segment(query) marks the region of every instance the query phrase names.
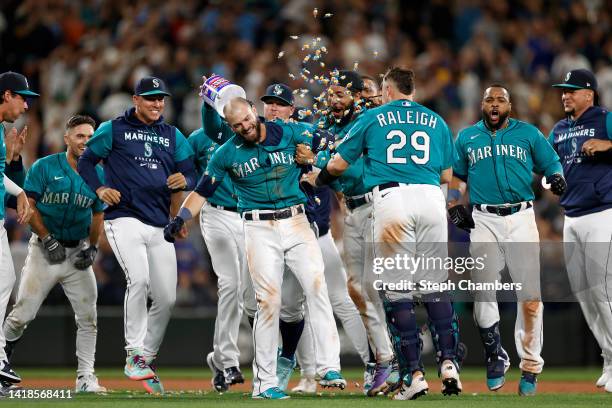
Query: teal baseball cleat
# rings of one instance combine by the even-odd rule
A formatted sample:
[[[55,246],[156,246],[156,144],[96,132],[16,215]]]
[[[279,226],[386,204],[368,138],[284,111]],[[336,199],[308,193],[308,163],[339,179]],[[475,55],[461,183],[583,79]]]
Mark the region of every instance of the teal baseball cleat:
[[[288,395],[279,388],[277,387],[272,387],[257,395],[252,397],[254,399],[287,399],[291,397]]]
[[[333,387],[343,389],[345,388],[347,384],[346,381],[339,372],[334,370],[329,370],[319,382],[320,385],[325,388],[331,388]]]
[[[518,392],[520,396],[532,396],[536,395],[537,387],[537,374],[525,372],[522,372],[521,378],[519,384],[519,388]]]
[[[139,350],[130,351],[126,360],[126,364],[124,368],[124,374],[129,378],[136,381],[150,379],[156,376],[153,371],[147,363],[145,359]]]

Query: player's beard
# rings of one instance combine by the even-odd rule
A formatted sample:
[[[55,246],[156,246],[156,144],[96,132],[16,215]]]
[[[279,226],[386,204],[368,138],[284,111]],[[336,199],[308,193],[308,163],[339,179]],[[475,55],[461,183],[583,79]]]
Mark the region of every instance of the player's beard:
[[[498,113],[499,117],[497,123],[493,124],[491,121],[490,115],[484,110],[482,110],[482,116],[484,121],[487,128],[492,131],[496,131],[505,126],[505,124],[509,116],[510,112],[508,111],[504,113]]]

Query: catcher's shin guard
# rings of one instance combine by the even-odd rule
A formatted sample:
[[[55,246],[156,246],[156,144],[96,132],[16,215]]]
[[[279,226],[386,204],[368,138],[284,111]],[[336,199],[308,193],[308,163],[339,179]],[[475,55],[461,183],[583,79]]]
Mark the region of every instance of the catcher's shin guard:
[[[391,301],[383,297],[383,302],[386,316],[387,324],[391,339],[392,344],[399,364],[400,372],[400,378],[409,375],[418,370],[424,372],[424,368],[421,362],[422,341],[420,337],[420,332],[417,326],[413,302],[411,300]]]
[[[436,362],[439,370],[442,362],[446,360],[450,360],[454,362],[457,367],[460,368],[465,357],[466,348],[464,344],[459,342],[459,330],[457,314],[454,311],[453,306],[447,293],[438,293],[432,294],[424,295],[422,300],[428,313],[428,326],[430,330],[435,351]]]

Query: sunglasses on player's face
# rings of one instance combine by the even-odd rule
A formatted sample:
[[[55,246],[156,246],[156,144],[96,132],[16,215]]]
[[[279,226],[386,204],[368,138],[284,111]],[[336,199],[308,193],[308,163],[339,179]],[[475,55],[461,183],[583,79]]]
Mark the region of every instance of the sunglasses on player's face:
[[[145,100],[150,101],[161,101],[164,99],[164,95],[159,94],[157,95],[148,95],[142,96]]]

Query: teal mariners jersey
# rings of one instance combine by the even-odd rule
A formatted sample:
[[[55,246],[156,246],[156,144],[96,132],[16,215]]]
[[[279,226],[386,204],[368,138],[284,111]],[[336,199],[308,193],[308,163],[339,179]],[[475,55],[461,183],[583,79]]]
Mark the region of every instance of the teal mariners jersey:
[[[482,120],[460,132],[456,141],[458,157],[453,166],[453,174],[467,182],[471,204],[505,204],[533,200],[534,194],[532,187],[532,171],[549,176],[555,173],[563,174],[558,156],[541,132],[533,125],[514,119],[509,119],[508,126],[492,134]]]
[[[4,176],[6,157],[6,148],[4,138],[4,127],[0,122],[0,220],[4,220],[5,206],[5,195],[6,193],[4,185]]]
[[[369,110],[361,115],[337,149],[342,158],[350,164],[355,163],[363,153],[364,163],[364,185],[367,192],[377,185],[389,182],[440,185],[440,176],[442,171],[451,167],[455,156],[452,135],[446,123],[439,115],[418,103],[407,100],[396,100],[382,106]]]
[[[312,147],[315,143],[315,138],[304,132],[304,127],[298,124],[275,121],[263,123],[266,128],[266,139],[261,143],[248,143],[241,137],[237,135],[231,138],[214,153],[208,165],[207,174],[214,184],[219,184],[228,174],[231,179],[238,197],[238,207],[242,212],[258,209],[279,209],[306,202],[306,195],[300,190],[298,181],[300,169],[294,159],[297,144],[307,144]],[[201,192],[204,176],[195,190]]]
[[[103,212],[103,203],[73,168],[69,165],[65,151],[39,159],[32,166],[27,174],[24,188],[28,196],[36,200],[36,208],[40,213],[45,226],[54,237],[60,240],[73,241],[84,239],[88,236],[91,223],[92,212]],[[98,165],[96,169],[99,180],[103,182],[103,169]]]
[[[213,155],[218,149],[220,145],[207,136],[202,128],[191,133],[187,140],[191,146],[195,153],[195,158],[194,162],[197,171],[198,179],[205,173],[208,163]],[[230,208],[237,208],[237,201],[232,183],[230,178],[226,177],[221,184],[216,189],[213,196],[207,200],[214,205]]]
[[[363,177],[364,169],[364,161],[362,156],[353,163],[346,170],[331,186],[335,191],[340,191],[345,195],[349,197],[363,195],[369,191],[365,186]],[[361,116],[365,111],[365,107],[362,112],[356,115],[355,118],[347,123],[333,123],[328,119],[324,122],[324,127],[329,131],[335,135],[336,140],[340,140],[344,138],[347,133]],[[317,167],[321,168],[325,167],[331,156],[330,150],[323,150],[317,156]]]

